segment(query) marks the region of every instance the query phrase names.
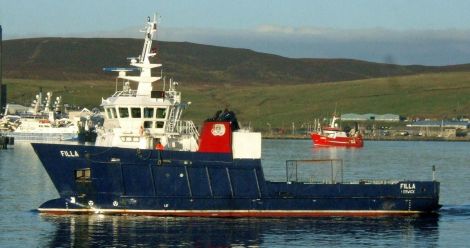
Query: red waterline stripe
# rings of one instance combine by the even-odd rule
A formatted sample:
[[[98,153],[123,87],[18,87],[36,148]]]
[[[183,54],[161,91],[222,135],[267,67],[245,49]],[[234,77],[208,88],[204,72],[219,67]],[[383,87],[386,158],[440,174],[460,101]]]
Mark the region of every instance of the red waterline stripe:
[[[423,212],[418,211],[391,211],[381,210],[371,211],[367,210],[337,211],[332,210],[318,211],[195,211],[187,210],[189,211],[181,210],[176,211],[168,210],[128,210],[106,209],[37,209],[42,213],[62,215],[65,214],[124,214],[136,215],[159,216],[195,217],[331,217],[335,216],[354,217],[389,216],[403,216],[416,215]]]

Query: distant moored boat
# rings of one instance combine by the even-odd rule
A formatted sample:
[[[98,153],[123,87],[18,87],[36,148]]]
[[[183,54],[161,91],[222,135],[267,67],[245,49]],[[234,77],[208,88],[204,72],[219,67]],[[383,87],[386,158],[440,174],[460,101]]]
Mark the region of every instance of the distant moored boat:
[[[364,146],[364,144],[362,136],[357,128],[351,129],[351,131],[347,133],[339,128],[337,126],[336,120],[338,119],[334,114],[332,120],[329,126],[321,128],[319,131],[312,132],[310,135],[313,142],[314,146],[330,147],[334,147],[338,146],[343,147],[355,147],[359,148]]]

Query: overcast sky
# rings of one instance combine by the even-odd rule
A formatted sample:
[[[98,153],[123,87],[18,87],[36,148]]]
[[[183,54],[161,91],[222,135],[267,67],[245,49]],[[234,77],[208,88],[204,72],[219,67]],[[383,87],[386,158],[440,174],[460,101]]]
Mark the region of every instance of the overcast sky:
[[[142,27],[147,16],[157,12],[161,16],[159,40],[186,41],[208,44],[244,48],[291,57],[340,58],[350,58],[387,63],[440,65],[470,63],[470,1],[462,0],[306,0],[233,0],[229,1],[213,0],[183,1],[133,0],[0,0],[0,24],[3,28],[4,39],[53,36],[66,37],[141,37],[137,30]]]

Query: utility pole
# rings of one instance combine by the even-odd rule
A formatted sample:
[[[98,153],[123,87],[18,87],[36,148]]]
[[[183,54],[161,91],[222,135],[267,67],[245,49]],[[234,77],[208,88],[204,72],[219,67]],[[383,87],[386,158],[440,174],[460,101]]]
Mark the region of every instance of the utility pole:
[[[0,24],[0,114],[1,116],[4,112],[6,105],[6,85],[3,85],[3,57],[2,50],[3,42],[2,31],[2,27]]]

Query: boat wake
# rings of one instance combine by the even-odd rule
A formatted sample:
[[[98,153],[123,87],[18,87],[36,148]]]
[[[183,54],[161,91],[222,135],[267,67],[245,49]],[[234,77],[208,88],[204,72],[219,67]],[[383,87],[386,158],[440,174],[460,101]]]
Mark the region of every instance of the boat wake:
[[[445,205],[441,208],[440,213],[443,216],[462,217],[470,217],[470,205]]]

